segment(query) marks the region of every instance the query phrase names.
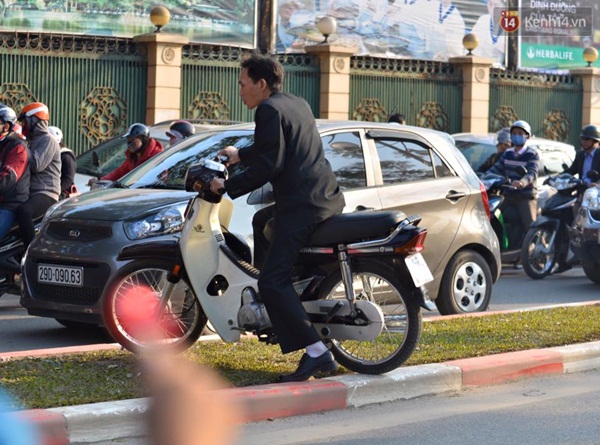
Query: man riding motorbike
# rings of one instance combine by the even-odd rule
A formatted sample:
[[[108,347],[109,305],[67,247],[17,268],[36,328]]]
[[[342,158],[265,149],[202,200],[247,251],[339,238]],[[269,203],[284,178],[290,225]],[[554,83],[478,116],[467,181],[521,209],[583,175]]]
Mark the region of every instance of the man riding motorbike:
[[[580,135],[580,144],[581,150],[577,151],[574,161],[564,172],[573,175],[577,175],[589,187],[591,184],[591,179],[587,177],[588,172],[594,170],[600,173],[600,128],[595,125],[588,125],[582,128]],[[561,253],[558,257],[557,267],[552,273],[561,273],[572,268],[572,265],[566,263],[566,259],[568,251],[568,243],[560,246]],[[581,196],[584,194],[580,191],[578,200],[573,210],[574,214],[578,212]]]
[[[58,201],[60,193],[60,183],[61,169],[60,148],[58,142],[48,131],[49,112],[47,106],[39,102],[33,102],[23,108],[18,119],[21,123],[23,128],[23,134],[29,142],[31,176],[28,200],[17,209],[17,219],[19,223],[21,237],[26,248],[35,236],[34,219],[43,216],[49,207]]]
[[[195,134],[195,128],[189,121],[183,120],[179,120],[174,122],[170,125],[169,130],[165,133],[169,138],[170,147],[181,141]]]
[[[531,127],[525,120],[514,121],[510,128],[510,139],[513,147],[507,149],[501,157],[486,173],[490,173],[505,176],[510,179],[513,190],[505,190],[504,195],[504,200],[501,207],[503,213],[510,214],[511,209],[516,210],[521,227],[513,227],[509,234],[511,245],[518,244],[533,222],[537,217],[537,194],[536,181],[540,164],[540,156],[535,148],[527,146],[527,141],[531,136]],[[524,168],[526,171],[525,175],[521,174]]]
[[[129,172],[163,150],[161,143],[157,140],[151,137],[149,128],[145,125],[140,123],[135,123],[129,127],[128,131],[121,137],[127,140],[126,159],[121,165],[111,172],[100,178],[101,180],[116,181]],[[96,178],[91,178],[87,185],[91,187],[99,180]]]
[[[17,120],[17,116],[14,110],[4,104],[0,104],[0,239],[4,238],[14,223],[16,210],[18,206],[27,201],[29,195],[30,173],[28,166],[29,154],[24,141],[14,130]]]

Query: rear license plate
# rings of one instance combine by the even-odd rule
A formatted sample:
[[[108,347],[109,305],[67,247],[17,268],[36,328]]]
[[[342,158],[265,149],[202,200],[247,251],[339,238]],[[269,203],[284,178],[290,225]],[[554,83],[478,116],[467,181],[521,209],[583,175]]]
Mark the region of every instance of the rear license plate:
[[[405,258],[405,262],[410,273],[414,283],[417,288],[429,282],[433,281],[433,277],[428,266],[420,253],[416,253]]]
[[[38,264],[38,282],[43,283],[77,287],[83,287],[83,267],[63,266],[58,266],[46,264]]]

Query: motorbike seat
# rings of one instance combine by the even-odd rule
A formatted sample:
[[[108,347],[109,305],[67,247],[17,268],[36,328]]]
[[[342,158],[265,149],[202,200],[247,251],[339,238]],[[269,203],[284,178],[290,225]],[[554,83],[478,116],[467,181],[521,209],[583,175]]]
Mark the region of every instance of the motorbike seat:
[[[399,211],[358,211],[360,212],[347,213],[336,215],[319,224],[307,243],[306,247],[320,247],[357,242],[386,237],[397,224],[406,219],[406,215]]]

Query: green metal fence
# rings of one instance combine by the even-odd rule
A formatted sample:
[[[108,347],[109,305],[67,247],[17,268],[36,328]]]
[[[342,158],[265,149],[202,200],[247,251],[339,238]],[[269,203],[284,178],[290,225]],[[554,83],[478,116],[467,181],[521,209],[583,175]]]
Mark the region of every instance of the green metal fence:
[[[33,100],[46,103],[50,111],[50,125],[58,126],[63,131],[65,143],[78,154],[109,138],[121,133],[133,122],[145,121],[147,65],[146,58],[130,40],[110,38],[14,33],[0,36],[0,102],[5,103],[19,112],[22,107]]]
[[[461,131],[462,111],[462,82],[460,72],[451,65],[444,63],[397,59],[385,59],[369,57],[352,57],[350,72],[350,118],[360,120],[385,121],[391,112],[399,112],[406,116],[407,124],[432,128],[452,133]]]
[[[246,51],[238,48],[220,47],[201,45],[186,45],[183,49],[182,70],[181,116],[190,119],[253,121],[253,111],[248,110],[240,99],[238,82],[240,71],[240,64]],[[315,115],[319,115],[319,98],[320,76],[319,69],[312,57],[304,54],[278,57],[285,70],[284,90],[305,98],[311,106]]]
[[[582,107],[583,99],[582,84],[579,78],[568,75],[562,75],[525,72],[517,72],[492,69],[490,75],[490,131],[497,131],[502,128],[508,126],[517,119],[525,120],[531,125],[533,133],[537,136],[560,141],[568,142],[578,146],[578,137],[582,124]]]

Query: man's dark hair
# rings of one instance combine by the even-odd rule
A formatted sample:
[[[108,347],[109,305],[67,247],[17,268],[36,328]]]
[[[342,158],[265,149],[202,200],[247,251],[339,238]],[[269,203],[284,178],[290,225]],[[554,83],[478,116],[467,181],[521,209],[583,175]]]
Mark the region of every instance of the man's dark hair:
[[[404,114],[399,113],[395,113],[391,115],[390,115],[387,121],[389,123],[393,122],[405,125],[406,124],[406,120]]]
[[[242,61],[241,65],[242,69],[246,69],[248,75],[252,80],[255,83],[262,79],[264,79],[272,92],[280,92],[282,89],[284,74],[284,70],[280,63],[273,58],[257,54],[253,54]]]

